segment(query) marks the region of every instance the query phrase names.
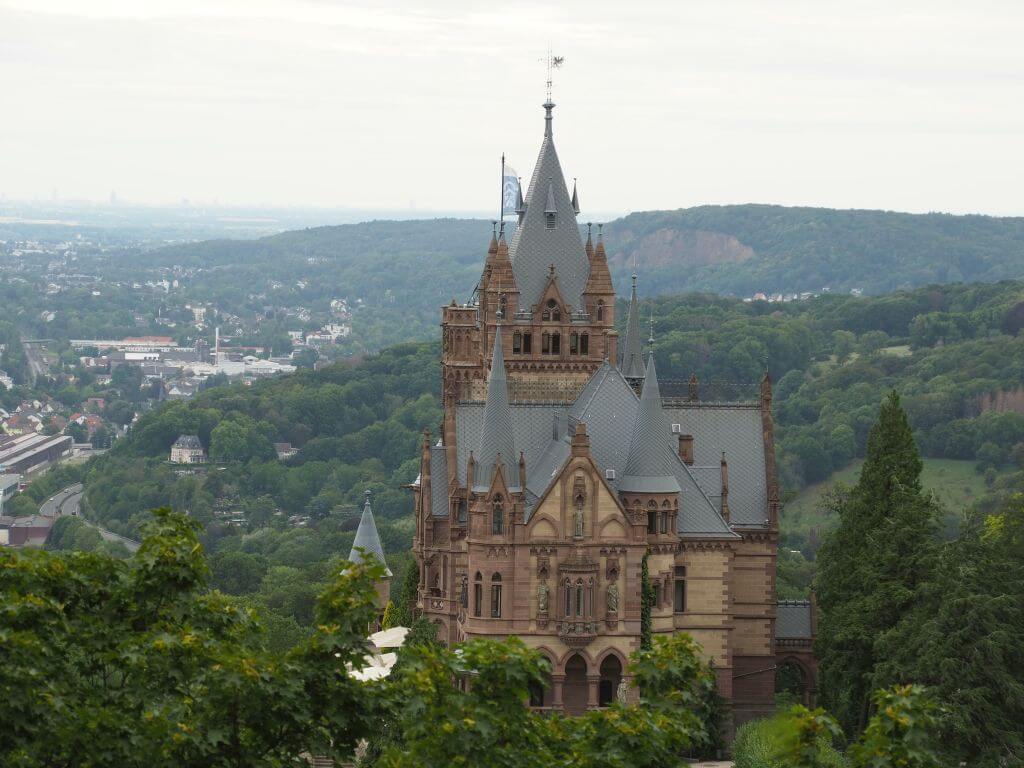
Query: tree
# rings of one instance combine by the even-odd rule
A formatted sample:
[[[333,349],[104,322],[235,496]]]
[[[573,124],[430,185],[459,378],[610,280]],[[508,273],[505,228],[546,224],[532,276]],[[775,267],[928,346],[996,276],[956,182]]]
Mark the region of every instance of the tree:
[[[818,640],[822,692],[830,707],[848,732],[857,733],[865,726],[869,712],[872,680],[877,688],[889,683],[874,676],[881,658],[877,644],[911,610],[923,587],[931,582],[934,566],[937,507],[933,499],[922,492],[920,478],[922,466],[907,418],[894,391],[881,405],[877,422],[869,434],[866,458],[857,483],[846,496],[835,497],[839,521],[837,529],[826,539],[818,555],[817,591],[821,613]]]
[[[294,763],[302,753],[321,754],[339,760],[350,759],[357,741],[369,735],[378,713],[370,688],[345,675],[346,664],[360,664],[368,649],[363,634],[375,611],[373,581],[384,575],[380,566],[353,565],[334,578],[317,601],[317,627],[308,639],[283,655],[267,650],[255,615],[219,593],[205,591],[206,569],[193,520],[163,509],[156,510],[141,549],[127,562],[100,554],[0,551],[0,630],[5,662],[0,668],[0,714],[7,725],[0,734],[0,763],[7,765],[148,765],[156,768],[212,766],[277,766]]]
[[[399,625],[395,623],[395,612],[394,603],[389,600],[386,604],[381,623],[381,629],[385,630]]]
[[[856,335],[850,331],[844,330],[838,330],[833,333],[833,350],[838,364],[842,365],[847,361],[854,350],[856,343]]]
[[[418,598],[419,574],[419,566],[415,558],[410,558],[405,568],[398,593],[394,597],[394,616],[395,626],[402,626],[411,627],[415,620],[416,606]]]

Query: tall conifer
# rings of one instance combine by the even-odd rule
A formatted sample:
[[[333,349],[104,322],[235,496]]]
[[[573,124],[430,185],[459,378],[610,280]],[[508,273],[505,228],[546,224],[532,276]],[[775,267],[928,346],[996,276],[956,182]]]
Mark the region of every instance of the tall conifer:
[[[907,417],[893,391],[881,405],[877,422],[869,434],[866,457],[858,482],[851,490],[841,490],[831,498],[840,521],[819,552],[816,586],[821,614],[818,639],[822,694],[849,734],[860,731],[866,723],[873,687],[885,683],[876,677],[880,641],[909,612],[922,585],[930,581],[934,565],[936,520],[936,502],[922,491],[920,477],[922,466]]]

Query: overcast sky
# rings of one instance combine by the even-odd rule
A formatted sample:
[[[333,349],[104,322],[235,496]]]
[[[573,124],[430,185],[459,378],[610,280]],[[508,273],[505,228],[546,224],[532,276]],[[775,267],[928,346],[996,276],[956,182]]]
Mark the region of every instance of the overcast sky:
[[[329,0],[0,0],[0,192],[8,198],[63,196],[106,200],[113,189],[121,200],[161,203],[189,199],[226,203],[488,211],[497,206],[500,153],[528,178],[542,135],[546,49],[566,57],[554,85],[556,143],[568,177],[578,176],[584,214],[746,202],[1024,215],[1024,2],[679,0],[675,2],[348,2]]]

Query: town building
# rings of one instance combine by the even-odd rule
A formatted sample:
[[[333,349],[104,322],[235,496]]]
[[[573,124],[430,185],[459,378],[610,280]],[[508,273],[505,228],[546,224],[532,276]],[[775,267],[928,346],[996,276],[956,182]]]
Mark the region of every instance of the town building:
[[[413,485],[416,519],[414,551],[420,570],[418,607],[447,645],[471,638],[516,636],[545,655],[551,665],[550,683],[531,697],[532,705],[577,714],[607,704],[621,694],[635,698],[626,664],[641,642],[641,567],[646,556],[653,589],[653,634],[690,633],[701,645],[737,724],[772,711],[777,655],[775,581],[779,510],[769,378],[754,383],[746,400],[702,396],[699,381],[660,382],[651,348],[643,350],[635,275],[622,345],[615,329],[615,295],[602,236],[588,225],[585,242],[578,227],[579,195],[567,187],[553,141],[553,103],[545,103],[545,134],[527,195],[517,204],[518,224],[510,238],[503,225],[493,233],[473,302],[442,307],[442,382],[444,417],[440,439],[423,436],[420,475]],[[796,631],[807,622],[791,621]]]
[[[47,435],[33,431],[10,438],[0,435],[0,465],[6,473],[21,474],[29,474],[40,469],[69,455],[73,446],[73,437],[66,435]]]
[[[171,447],[170,456],[170,462],[178,464],[198,464],[205,463],[206,459],[206,453],[198,436],[194,435],[180,435]]]

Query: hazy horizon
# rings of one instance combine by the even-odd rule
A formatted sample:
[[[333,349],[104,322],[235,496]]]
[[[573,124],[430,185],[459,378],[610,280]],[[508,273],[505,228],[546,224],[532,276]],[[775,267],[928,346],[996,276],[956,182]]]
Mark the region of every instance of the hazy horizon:
[[[1024,7],[1009,2],[864,4],[747,2],[502,4],[489,7],[457,2],[377,4],[287,0],[94,0],[0,0],[0,79],[9,109],[0,125],[0,192],[6,201],[71,199],[175,206],[183,197],[205,206],[342,209],[423,215],[467,212],[490,218],[489,200],[497,201],[500,153],[528,179],[541,140],[546,47],[567,59],[555,77],[555,138],[566,175],[579,178],[583,215],[749,202],[781,205],[1022,216],[1024,109]]]

